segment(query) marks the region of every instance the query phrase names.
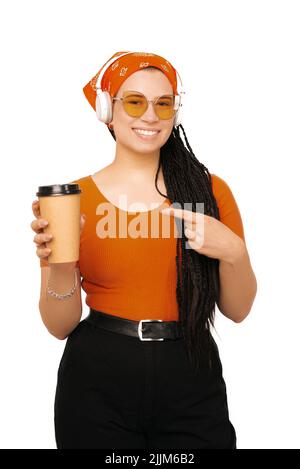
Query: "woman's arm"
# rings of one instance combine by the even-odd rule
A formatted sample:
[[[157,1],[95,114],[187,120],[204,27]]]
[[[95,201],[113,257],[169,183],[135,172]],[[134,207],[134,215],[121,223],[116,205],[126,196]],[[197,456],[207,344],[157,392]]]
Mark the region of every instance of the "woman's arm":
[[[79,268],[75,268],[74,263],[61,263],[59,264],[52,264],[48,266],[41,267],[41,286],[39,308],[42,319],[49,332],[57,338],[62,340],[66,338],[77,325],[81,319],[82,313],[81,286],[81,281]],[[77,285],[74,294],[69,298],[60,300],[52,296],[47,293],[47,283],[49,278],[49,287],[59,294],[65,294],[71,290],[75,280],[75,271],[77,278]]]
[[[227,317],[235,322],[241,322],[249,314],[257,292],[257,281],[251,265],[250,258],[245,244],[242,239],[239,246],[234,252],[233,250],[232,258],[225,261],[220,259],[219,266],[220,283],[221,287],[219,303],[218,301],[217,305],[220,311]]]

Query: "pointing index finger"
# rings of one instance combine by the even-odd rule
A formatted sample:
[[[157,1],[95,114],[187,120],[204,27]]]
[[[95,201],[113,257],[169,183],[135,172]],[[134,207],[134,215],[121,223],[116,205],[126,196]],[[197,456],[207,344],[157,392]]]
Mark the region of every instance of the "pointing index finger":
[[[170,207],[161,211],[162,214],[171,215],[172,215],[177,218],[183,219],[183,220],[195,223],[197,222],[197,213],[194,212],[190,210],[188,210],[177,208]]]

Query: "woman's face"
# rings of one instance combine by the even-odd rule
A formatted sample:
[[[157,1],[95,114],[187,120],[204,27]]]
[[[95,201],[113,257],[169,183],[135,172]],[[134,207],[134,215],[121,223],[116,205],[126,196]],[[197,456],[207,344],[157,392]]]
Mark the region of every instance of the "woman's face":
[[[168,139],[172,131],[175,115],[170,119],[165,120],[161,119],[157,116],[152,103],[149,103],[148,108],[142,116],[138,117],[132,117],[125,112],[121,101],[113,101],[113,119],[111,122],[115,135],[117,143],[127,147],[136,152],[146,153],[155,151],[162,147]],[[141,70],[132,74],[123,82],[115,97],[122,97],[124,91],[137,91],[145,95],[147,99],[151,100],[159,96],[174,94],[172,86],[167,77],[159,70]],[[133,130],[135,128],[146,129],[159,131],[157,134],[147,140],[143,138]]]

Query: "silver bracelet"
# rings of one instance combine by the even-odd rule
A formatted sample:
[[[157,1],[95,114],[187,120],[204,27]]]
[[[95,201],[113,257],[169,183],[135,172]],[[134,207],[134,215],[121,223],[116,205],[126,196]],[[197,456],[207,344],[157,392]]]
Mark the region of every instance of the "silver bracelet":
[[[68,293],[64,294],[59,294],[50,289],[49,288],[49,278],[48,281],[47,286],[47,290],[48,294],[49,294],[60,300],[63,300],[71,297],[74,293],[76,289],[77,285],[77,280],[76,269],[75,272],[75,282],[73,287],[72,288]]]

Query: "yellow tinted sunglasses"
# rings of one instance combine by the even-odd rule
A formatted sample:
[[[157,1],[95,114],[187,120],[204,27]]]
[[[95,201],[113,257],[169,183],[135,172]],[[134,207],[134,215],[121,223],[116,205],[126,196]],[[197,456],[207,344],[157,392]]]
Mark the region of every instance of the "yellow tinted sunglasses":
[[[127,114],[132,117],[141,117],[146,111],[150,102],[152,102],[157,116],[161,119],[171,119],[174,115],[176,110],[175,107],[175,95],[163,95],[156,98],[152,100],[148,100],[142,93],[134,91],[125,91],[122,97],[113,97],[112,100],[122,101],[123,107]]]

